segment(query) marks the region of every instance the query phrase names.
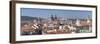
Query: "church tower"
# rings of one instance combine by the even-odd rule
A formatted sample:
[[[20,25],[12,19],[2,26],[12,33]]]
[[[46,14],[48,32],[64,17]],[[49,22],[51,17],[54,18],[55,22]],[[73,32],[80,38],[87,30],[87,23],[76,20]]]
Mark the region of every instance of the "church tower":
[[[54,18],[52,14],[51,16],[51,20],[54,21]]]
[[[76,19],[76,25],[78,26],[82,25],[80,23],[80,20],[78,19]]]

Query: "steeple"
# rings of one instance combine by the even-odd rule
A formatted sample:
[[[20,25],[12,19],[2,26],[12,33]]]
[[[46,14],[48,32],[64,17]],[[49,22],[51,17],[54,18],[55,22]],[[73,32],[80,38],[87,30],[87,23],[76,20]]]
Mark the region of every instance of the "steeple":
[[[87,19],[87,23],[91,22],[90,21],[90,16],[88,15]]]
[[[55,14],[55,19],[57,19],[57,16]]]
[[[52,14],[51,16],[51,20],[54,20],[54,18]]]
[[[76,25],[79,26],[80,26],[80,20],[78,19],[76,19]]]

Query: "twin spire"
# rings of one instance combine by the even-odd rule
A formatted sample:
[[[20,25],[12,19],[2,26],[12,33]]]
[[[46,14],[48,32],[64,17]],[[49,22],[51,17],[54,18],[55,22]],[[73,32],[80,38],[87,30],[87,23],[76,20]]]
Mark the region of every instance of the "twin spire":
[[[57,19],[58,19],[56,15],[55,16],[51,15],[51,20],[53,20],[53,21]]]

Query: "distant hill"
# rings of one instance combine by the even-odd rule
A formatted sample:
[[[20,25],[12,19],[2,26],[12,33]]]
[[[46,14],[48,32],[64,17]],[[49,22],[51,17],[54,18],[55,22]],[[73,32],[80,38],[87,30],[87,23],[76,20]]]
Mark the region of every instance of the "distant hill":
[[[37,20],[41,19],[39,20],[45,20],[42,18],[35,17],[25,16],[21,16],[21,21],[28,21]]]

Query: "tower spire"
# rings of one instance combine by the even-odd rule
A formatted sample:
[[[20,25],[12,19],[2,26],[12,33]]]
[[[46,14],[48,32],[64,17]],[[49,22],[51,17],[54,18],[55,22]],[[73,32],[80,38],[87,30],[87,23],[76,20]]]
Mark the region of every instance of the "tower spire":
[[[57,19],[57,16],[55,14],[55,19]]]
[[[51,16],[51,20],[54,20],[54,18],[52,14]]]

